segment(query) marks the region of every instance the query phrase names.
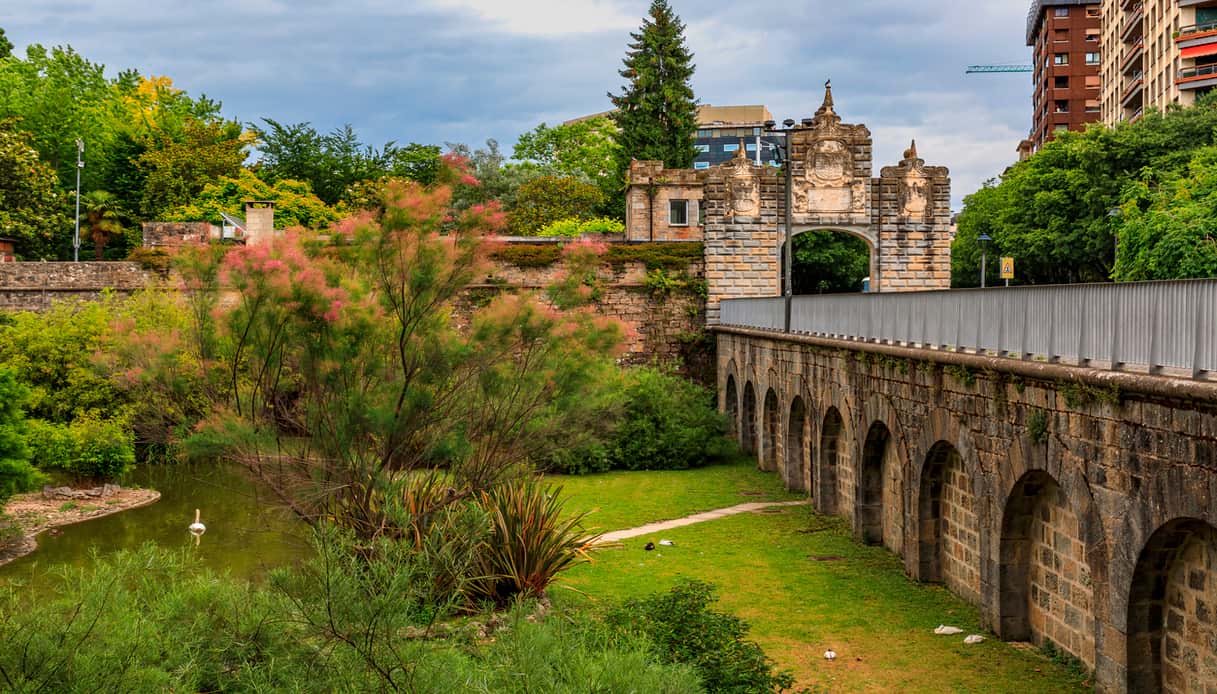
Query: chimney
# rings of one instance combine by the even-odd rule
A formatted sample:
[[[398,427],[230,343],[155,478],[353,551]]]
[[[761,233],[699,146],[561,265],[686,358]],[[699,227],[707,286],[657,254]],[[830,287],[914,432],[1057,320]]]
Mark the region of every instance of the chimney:
[[[262,200],[244,201],[245,209],[245,225],[246,245],[270,244],[273,240],[274,234],[274,202]]]

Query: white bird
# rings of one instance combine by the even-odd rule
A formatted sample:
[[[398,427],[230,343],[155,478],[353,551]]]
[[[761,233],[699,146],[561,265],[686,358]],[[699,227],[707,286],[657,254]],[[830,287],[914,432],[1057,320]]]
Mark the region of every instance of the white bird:
[[[983,642],[985,640],[983,636],[975,634],[965,637],[964,642],[966,644],[975,644]]]
[[[206,530],[206,526],[200,521],[200,510],[196,509],[195,521],[188,527],[190,533],[197,538],[204,534]]]
[[[830,649],[825,651],[824,658],[828,660],[834,660],[837,656],[836,652]]]

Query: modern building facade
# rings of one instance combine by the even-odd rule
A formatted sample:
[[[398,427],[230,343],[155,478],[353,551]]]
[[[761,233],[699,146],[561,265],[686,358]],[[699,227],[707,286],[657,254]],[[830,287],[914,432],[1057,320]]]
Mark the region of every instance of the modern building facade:
[[[1100,63],[1101,7],[1100,0],[1032,0],[1027,19],[1026,43],[1033,48],[1033,117],[1029,138],[1019,150],[1029,153],[1038,149],[1059,131],[1083,129],[1087,123],[1098,121],[1101,115],[1100,94]]]
[[[1108,124],[1137,120],[1148,108],[1163,110],[1171,104],[1191,105],[1197,97],[1217,86],[1217,0],[1102,0],[1102,64],[1100,73],[1102,84],[1102,120]]]
[[[769,110],[764,105],[724,106],[701,105],[698,111],[698,128],[695,138],[695,147],[699,150],[693,166],[695,170],[703,170],[732,160],[742,146],[748,159],[759,165],[777,166],[780,158],[775,147],[782,142],[782,136],[764,133],[764,122],[774,120]]]

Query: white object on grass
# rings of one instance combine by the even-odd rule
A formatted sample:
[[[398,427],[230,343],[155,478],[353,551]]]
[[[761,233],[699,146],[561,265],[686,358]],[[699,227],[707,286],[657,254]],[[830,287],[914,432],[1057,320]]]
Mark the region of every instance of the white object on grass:
[[[825,651],[824,658],[828,660],[834,660],[837,656],[836,652],[830,649]]]
[[[953,626],[941,625],[941,624],[934,630],[934,634],[941,635],[955,635],[963,632],[962,629]]]
[[[674,542],[670,540],[665,539],[661,539],[658,544],[660,545],[667,546],[674,546]]]
[[[966,644],[974,644],[983,642],[985,639],[982,635],[973,634],[965,637],[964,642]]]

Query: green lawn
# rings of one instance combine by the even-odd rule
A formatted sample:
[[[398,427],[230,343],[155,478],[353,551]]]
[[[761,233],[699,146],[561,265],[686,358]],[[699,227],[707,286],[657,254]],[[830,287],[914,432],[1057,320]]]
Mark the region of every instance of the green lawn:
[[[756,470],[754,463],[741,459],[734,464],[713,466],[696,470],[614,473],[580,476],[551,475],[546,478],[550,483],[562,487],[567,509],[590,512],[585,524],[591,529],[606,531],[630,528],[656,521],[678,518],[695,513],[756,501],[782,501],[802,498],[785,491],[777,475]]]
[[[854,544],[843,524],[800,507],[736,516],[661,533],[677,544],[647,553],[642,545],[659,537],[642,537],[593,553],[594,561],[571,570],[562,581],[576,591],[558,589],[552,592],[561,603],[581,605],[666,590],[679,576],[708,580],[719,587],[722,606],[750,622],[754,637],[782,667],[794,670],[800,686],[835,692],[1086,692],[1084,677],[1031,650],[1005,644],[980,629],[978,612],[940,587],[917,584],[906,578],[899,559],[886,550]],[[790,498],[777,488],[776,477],[742,465],[688,472],[660,473],[620,473],[563,479],[571,508],[599,508],[597,527],[616,529],[752,499],[738,494],[742,490],[764,490],[772,499]],[[960,636],[935,636],[931,630],[942,622],[966,629]],[[988,640],[975,646],[961,642],[968,633],[983,633]],[[830,647],[839,657],[830,663],[821,656]]]

